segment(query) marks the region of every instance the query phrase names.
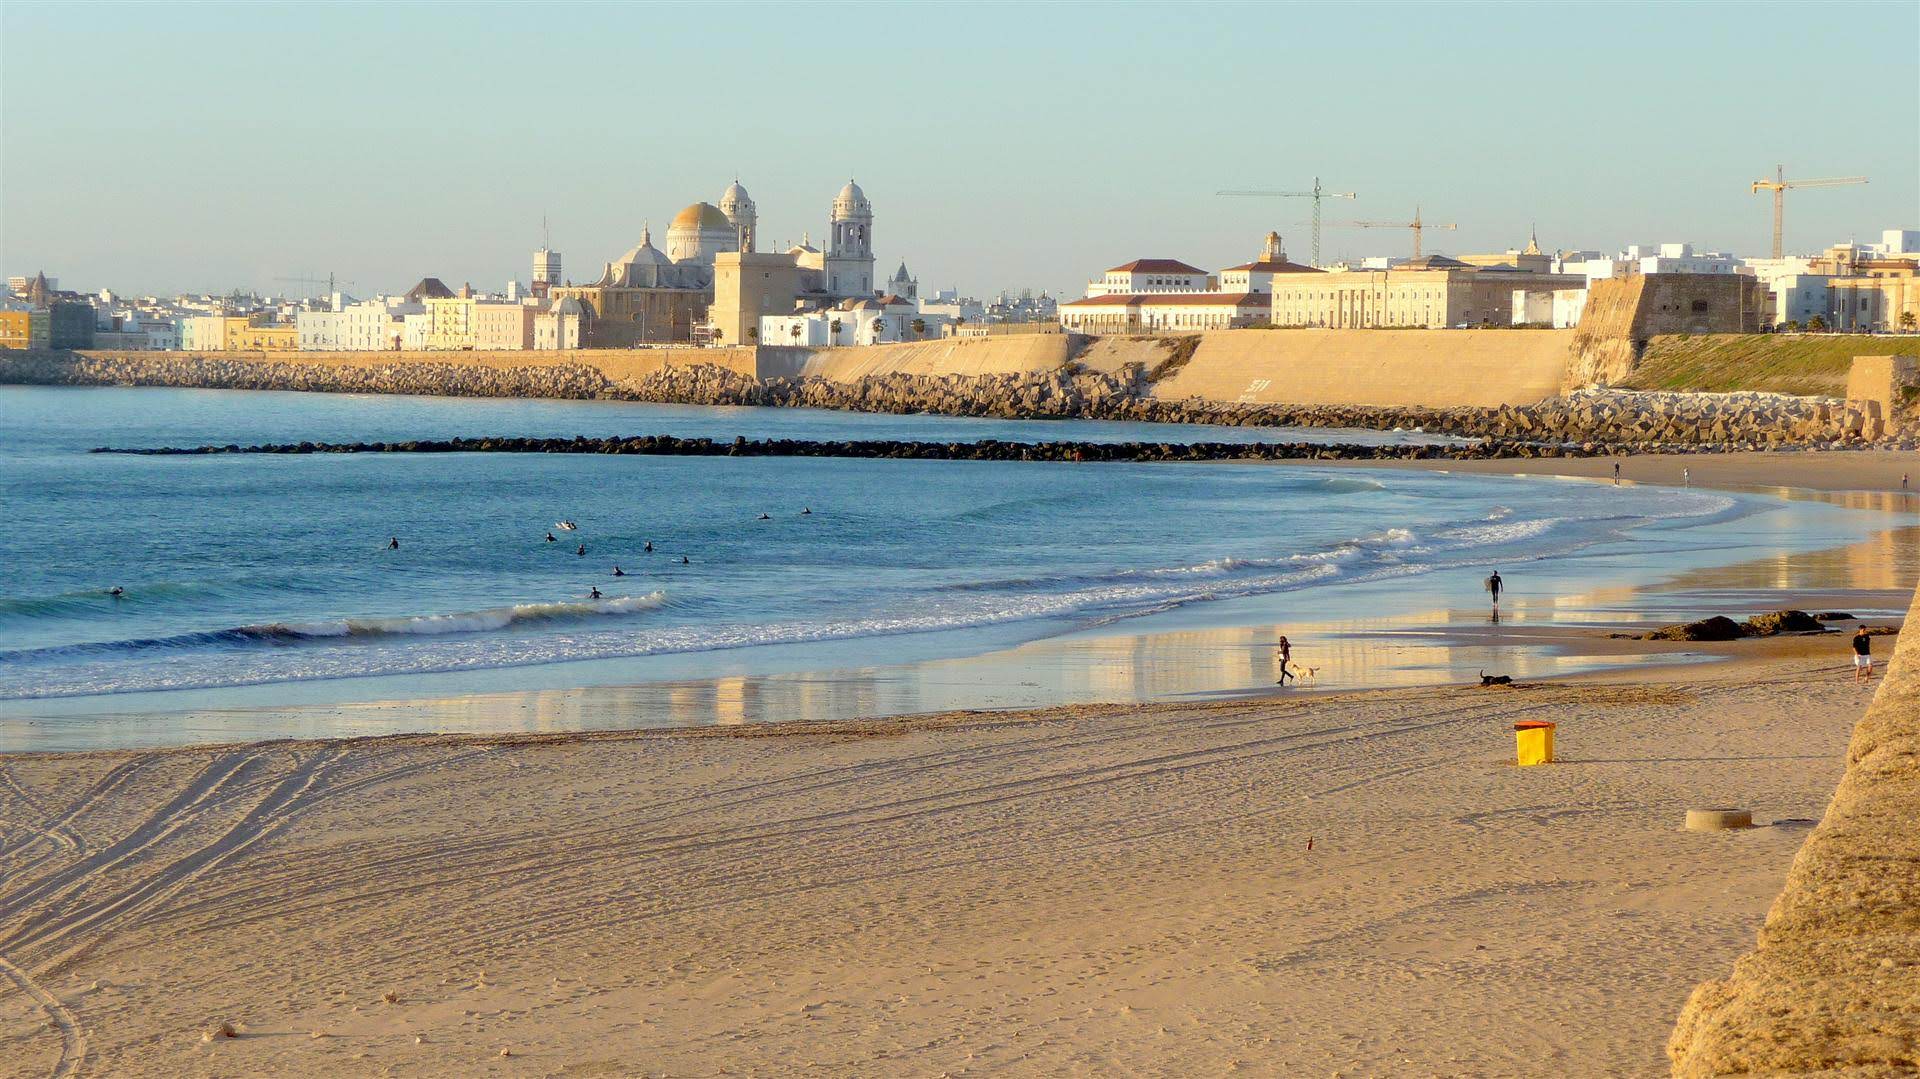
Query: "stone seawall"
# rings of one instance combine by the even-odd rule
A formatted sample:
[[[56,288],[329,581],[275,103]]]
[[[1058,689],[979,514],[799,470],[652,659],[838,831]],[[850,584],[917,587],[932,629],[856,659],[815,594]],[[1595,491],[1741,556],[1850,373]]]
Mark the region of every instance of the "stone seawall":
[[[891,374],[844,381],[814,376],[760,378],[728,366],[680,361],[622,378],[611,377],[606,365],[552,360],[522,364],[376,360],[362,353],[357,363],[312,362],[299,352],[284,357],[169,353],[110,354],[0,353],[0,383],[163,386],[471,396],[603,399],[718,405],[800,406],[857,411],[1027,418],[1071,418],[1271,426],[1423,429],[1431,433],[1655,452],[1800,446],[1830,448],[1879,444],[1911,448],[1906,432],[1881,430],[1879,420],[1834,400],[1755,394],[1694,395],[1614,392],[1581,393],[1525,405],[1451,408],[1220,402],[1195,398],[1171,399],[1135,364],[1113,373],[1072,366],[1054,371],[980,376]]]
[[[1803,1075],[1871,1077],[1920,1075],[1920,632],[1902,633],[1887,672],[1849,744],[1847,770],[1822,820],[1800,849],[1751,953],[1737,961],[1729,978],[1699,985],[1680,1016],[1668,1046],[1675,1076],[1692,1079],[1714,1076]],[[1920,606],[1919,593],[1905,623],[1911,628]]]

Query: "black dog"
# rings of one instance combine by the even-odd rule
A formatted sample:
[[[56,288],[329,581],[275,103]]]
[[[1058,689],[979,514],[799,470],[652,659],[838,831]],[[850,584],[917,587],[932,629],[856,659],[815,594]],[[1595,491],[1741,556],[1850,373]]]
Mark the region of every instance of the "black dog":
[[[1510,675],[1487,675],[1483,668],[1480,672],[1481,684],[1482,688],[1496,686],[1510,686],[1514,683]]]

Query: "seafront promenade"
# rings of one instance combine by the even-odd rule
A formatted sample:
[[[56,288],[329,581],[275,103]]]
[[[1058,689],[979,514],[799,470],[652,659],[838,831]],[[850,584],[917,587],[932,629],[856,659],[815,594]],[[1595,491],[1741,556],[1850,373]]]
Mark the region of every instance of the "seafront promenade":
[[[1683,1079],[1752,1075],[1907,1076],[1920,1070],[1920,825],[1920,635],[1903,635],[1870,707],[1855,728],[1847,752],[1847,770],[1822,819],[1795,857],[1784,888],[1773,903],[1755,949],[1738,960],[1725,978],[1700,984],[1680,1016],[1669,1045],[1674,1075]]]

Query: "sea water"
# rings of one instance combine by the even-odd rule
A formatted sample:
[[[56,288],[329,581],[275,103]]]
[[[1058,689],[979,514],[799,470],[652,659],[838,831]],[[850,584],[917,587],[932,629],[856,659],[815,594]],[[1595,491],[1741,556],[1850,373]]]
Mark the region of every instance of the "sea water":
[[[150,457],[90,454],[90,447],[573,434],[817,438],[1381,441],[1415,436],[1069,421],[999,421],[787,410],[140,389],[6,388],[0,400],[0,708],[20,714],[30,702],[272,687],[288,700],[355,699],[369,685],[426,696],[478,687],[552,688],[711,671],[716,655],[733,671],[776,653],[785,668],[968,654],[1088,628],[1229,609],[1242,597],[1296,597],[1302,610],[1323,607],[1334,590],[1374,581],[1371,604],[1420,594],[1423,580],[1464,568],[1562,562],[1598,550],[1652,567],[1730,560],[1755,542],[1784,549],[1830,546],[1885,524],[1880,516],[1710,491],[1299,465],[1050,463],[487,454]]]

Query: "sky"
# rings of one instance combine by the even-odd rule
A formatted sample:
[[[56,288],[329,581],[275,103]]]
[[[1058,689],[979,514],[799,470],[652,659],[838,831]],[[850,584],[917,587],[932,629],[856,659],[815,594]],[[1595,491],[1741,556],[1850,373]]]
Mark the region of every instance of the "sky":
[[[1217,189],[1310,189],[1315,178],[1358,199],[1326,203],[1326,219],[1458,223],[1457,232],[1427,232],[1428,252],[1506,251],[1536,226],[1543,250],[1689,241],[1699,248],[1765,255],[1771,239],[1770,197],[1749,187],[1782,163],[1791,177],[1869,176],[1869,185],[1787,193],[1787,248],[1807,251],[1920,221],[1920,2],[1879,3],[1523,4],[331,4],[0,4],[0,271],[57,275],[63,287],[142,293],[309,290],[278,278],[336,276],[355,295],[402,291],[424,275],[492,290],[528,277],[545,218],[569,279],[591,279],[651,222],[656,246],[680,207],[717,198],[736,174],[759,206],[761,249],[823,235],[833,194],[852,175],[872,200],[881,277],[905,259],[925,292],[951,286],[976,296],[1025,287],[1076,297],[1106,267],[1138,257],[1176,257],[1212,270],[1252,258],[1270,228],[1298,261],[1308,258],[1310,201],[1218,198]],[[1326,229],[1322,259],[1409,253],[1406,230]]]

